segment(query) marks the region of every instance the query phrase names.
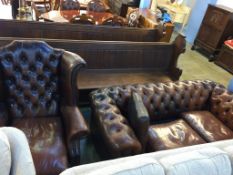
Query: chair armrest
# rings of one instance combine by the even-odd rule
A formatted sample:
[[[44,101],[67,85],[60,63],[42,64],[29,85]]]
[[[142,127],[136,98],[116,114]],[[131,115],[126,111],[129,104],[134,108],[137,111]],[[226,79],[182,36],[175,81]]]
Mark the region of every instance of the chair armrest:
[[[128,117],[129,121],[135,132],[137,136],[137,137],[141,143],[144,151],[148,140],[148,131],[150,123],[150,119],[147,110],[144,105],[140,95],[136,93],[133,93],[131,98],[129,99],[128,110]]]
[[[77,91],[78,87],[77,86],[77,82],[78,72],[79,72],[81,68],[85,67],[86,63],[80,56],[71,52],[65,51],[64,52],[61,64],[62,74],[62,81],[61,83],[63,92],[66,92],[66,96],[62,101],[64,106],[68,105],[69,106],[76,106],[77,104],[78,95]]]
[[[132,155],[136,154],[141,153],[141,144],[138,140],[133,130],[124,116],[122,115],[120,110],[112,98],[100,90],[98,90],[91,93],[91,105],[93,114],[92,123],[96,130],[93,134],[98,134],[102,139],[104,146],[106,146],[106,151],[113,157],[119,157]]]
[[[87,135],[88,135],[89,131],[88,127],[82,115],[77,107],[73,106],[64,106],[62,107],[61,108],[62,116],[65,127],[66,138],[66,142],[68,147],[69,155],[72,157],[76,157],[78,154],[79,156],[79,142],[81,138]]]

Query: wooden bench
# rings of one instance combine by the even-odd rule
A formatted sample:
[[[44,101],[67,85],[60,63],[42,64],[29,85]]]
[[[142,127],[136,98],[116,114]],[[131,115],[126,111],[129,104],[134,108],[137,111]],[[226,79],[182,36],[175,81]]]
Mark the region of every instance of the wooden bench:
[[[79,54],[87,63],[87,67],[80,72],[77,85],[79,90],[92,90],[98,88],[116,85],[121,85],[139,83],[158,82],[162,82],[174,80],[178,80],[182,72],[182,70],[177,67],[177,61],[180,54],[184,52],[185,48],[185,40],[183,36],[179,35],[173,43],[165,43],[159,42],[155,43],[141,42],[124,42],[110,41],[112,42],[104,41],[88,41],[66,40],[42,39],[53,47],[60,48]],[[26,39],[24,38],[8,38],[0,37],[0,46],[6,45],[13,40]]]
[[[84,40],[92,40],[115,41],[124,41],[147,42],[155,42],[160,40],[162,36],[162,32],[160,28],[145,28],[123,27],[116,27],[99,25],[92,25],[72,24],[68,23],[48,22],[29,21],[7,20],[0,19],[0,37],[13,37],[34,38],[38,38],[61,39]]]

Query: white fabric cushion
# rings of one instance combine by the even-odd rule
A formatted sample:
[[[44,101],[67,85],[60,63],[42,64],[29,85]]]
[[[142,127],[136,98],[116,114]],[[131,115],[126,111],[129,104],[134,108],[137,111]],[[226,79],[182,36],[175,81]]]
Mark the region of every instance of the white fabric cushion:
[[[231,175],[231,170],[232,172],[230,159],[226,152],[223,151],[217,148],[211,147],[207,147],[209,148],[205,148],[198,150],[177,154],[165,157],[160,159],[161,164],[165,167],[165,171],[167,175]]]
[[[0,130],[0,174],[3,175],[8,175],[10,174],[11,162],[11,154],[10,145],[6,135],[2,132]]]
[[[140,159],[123,161],[116,164],[109,165],[98,169],[92,169],[92,171],[84,172],[80,173],[83,175],[156,175],[165,175],[163,167],[155,160],[151,158],[147,158],[143,159]],[[63,175],[74,175],[81,174],[77,171],[75,171],[75,169],[69,169],[60,174]]]
[[[34,165],[32,157],[28,143],[25,134],[20,130],[16,128],[10,127],[2,127],[0,130],[2,132],[6,135],[10,144],[11,150],[11,161],[12,159],[11,168],[11,175],[34,175],[36,174]]]
[[[225,150],[223,151],[227,152],[228,156],[230,157],[232,169],[232,175],[233,175],[233,146],[232,145],[230,146],[225,147],[221,150]]]

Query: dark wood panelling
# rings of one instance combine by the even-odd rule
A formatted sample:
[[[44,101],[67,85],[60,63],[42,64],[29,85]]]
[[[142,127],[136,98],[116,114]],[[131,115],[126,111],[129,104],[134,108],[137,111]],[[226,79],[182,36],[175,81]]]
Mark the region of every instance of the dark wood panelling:
[[[99,26],[93,25],[72,24],[66,23],[46,22],[28,21],[6,20],[0,20],[0,37],[15,37],[34,38],[38,38],[61,39],[84,40],[93,40],[116,41],[137,41],[150,42],[159,41],[161,37],[160,31],[157,29],[135,28],[125,27]]]

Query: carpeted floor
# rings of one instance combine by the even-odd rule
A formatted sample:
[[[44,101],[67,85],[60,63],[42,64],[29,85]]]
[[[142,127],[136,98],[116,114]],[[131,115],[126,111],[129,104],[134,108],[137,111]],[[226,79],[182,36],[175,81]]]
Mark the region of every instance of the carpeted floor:
[[[221,83],[226,86],[227,86],[230,79],[233,78],[233,75],[226,71],[222,68],[218,66],[213,62],[209,62],[207,58],[208,57],[203,56],[200,52],[190,50],[191,46],[192,45],[187,44],[186,51],[183,55],[181,55],[178,62],[178,66],[183,70],[180,80],[184,80],[203,79],[207,79],[215,81]]]

